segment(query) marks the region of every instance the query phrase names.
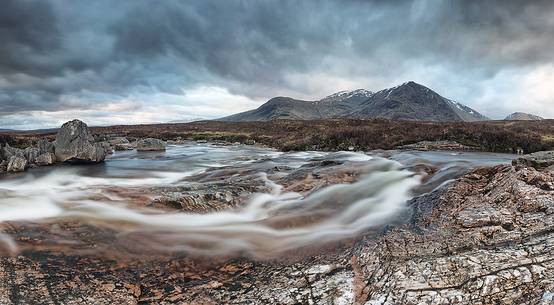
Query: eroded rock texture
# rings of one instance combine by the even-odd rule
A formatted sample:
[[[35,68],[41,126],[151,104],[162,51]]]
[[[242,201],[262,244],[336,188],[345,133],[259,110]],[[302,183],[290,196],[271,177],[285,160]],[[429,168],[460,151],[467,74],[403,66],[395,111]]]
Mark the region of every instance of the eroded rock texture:
[[[412,200],[413,214],[410,222],[387,227],[358,238],[311,249],[301,249],[290,255],[263,260],[244,258],[195,258],[183,256],[161,257],[142,251],[140,258],[99,255],[97,244],[113,236],[110,232],[88,228],[75,224],[40,226],[36,230],[13,224],[2,229],[6,232],[18,237],[18,241],[32,245],[15,257],[6,257],[0,260],[0,304],[551,304],[554,294],[554,178],[552,173],[525,167],[506,166],[476,170],[437,191]],[[40,234],[60,234],[68,231],[82,239],[85,250],[89,246],[89,254],[73,254],[66,251],[57,251],[41,242]],[[296,180],[317,187],[317,176],[309,175]],[[286,187],[293,189],[302,188],[300,184],[291,181]]]
[[[98,143],[95,143],[94,139],[88,127],[84,122],[78,120],[74,120],[63,124],[56,136],[56,139],[54,143],[55,149],[55,157],[58,162],[86,162],[95,163],[102,162],[106,156],[106,151],[104,147]],[[42,150],[48,150],[47,146]]]
[[[554,180],[551,174],[539,172],[530,168],[516,170],[510,166],[498,167],[478,170],[465,176],[445,190],[425,196],[414,201],[415,214],[411,226],[396,228],[387,233],[375,244],[358,250],[359,276],[364,285],[358,299],[373,304],[538,304],[543,300],[550,302],[552,297],[554,274],[554,236],[552,232],[554,225]]]

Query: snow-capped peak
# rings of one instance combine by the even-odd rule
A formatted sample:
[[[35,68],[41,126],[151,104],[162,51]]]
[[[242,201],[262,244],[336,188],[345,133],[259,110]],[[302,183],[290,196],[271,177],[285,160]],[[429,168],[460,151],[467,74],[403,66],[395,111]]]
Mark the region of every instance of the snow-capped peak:
[[[373,94],[373,92],[365,89],[355,89],[357,90],[345,91],[340,91],[331,95],[328,96],[322,99],[322,101],[329,101],[342,100],[350,98],[355,96],[362,97],[371,97]]]

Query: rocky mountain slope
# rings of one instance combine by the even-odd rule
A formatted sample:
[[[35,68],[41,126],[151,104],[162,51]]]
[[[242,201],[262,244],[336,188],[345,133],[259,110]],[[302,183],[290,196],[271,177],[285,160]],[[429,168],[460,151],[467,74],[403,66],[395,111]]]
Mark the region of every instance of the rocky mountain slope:
[[[520,112],[516,112],[509,115],[504,119],[507,120],[542,120],[545,118],[531,114]]]
[[[454,121],[480,121],[489,119],[474,110],[460,103],[447,99],[430,89],[414,82],[408,82],[401,85],[374,93],[364,89],[339,92],[317,101],[309,101],[299,100],[287,97],[276,97],[256,109],[222,118],[223,121],[266,121],[276,119],[300,119],[304,120],[334,118],[383,118],[397,120],[437,121],[441,122]]]

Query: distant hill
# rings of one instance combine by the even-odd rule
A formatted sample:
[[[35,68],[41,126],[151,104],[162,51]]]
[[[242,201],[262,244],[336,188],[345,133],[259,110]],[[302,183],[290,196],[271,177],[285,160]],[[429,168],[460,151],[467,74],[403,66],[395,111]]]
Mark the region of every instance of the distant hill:
[[[542,117],[531,114],[520,112],[516,112],[509,115],[504,119],[507,120],[543,120],[543,118]]]
[[[408,82],[398,86],[376,92],[372,92],[364,89],[359,89],[352,91],[341,91],[317,101],[311,101],[299,100],[288,97],[279,97],[273,98],[258,108],[226,117],[219,120],[228,121],[266,121],[276,119],[297,119],[304,120],[334,118],[383,118],[395,120],[438,121],[446,122],[451,121],[479,121],[489,119],[476,111],[462,104],[445,98],[425,86],[412,82]]]

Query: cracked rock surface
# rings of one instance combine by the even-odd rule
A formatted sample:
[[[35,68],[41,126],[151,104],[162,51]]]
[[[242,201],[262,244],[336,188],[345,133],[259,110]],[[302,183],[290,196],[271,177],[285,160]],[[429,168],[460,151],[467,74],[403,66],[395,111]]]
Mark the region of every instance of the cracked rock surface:
[[[15,224],[3,225],[3,230],[32,245],[15,256],[5,256],[0,259],[0,304],[552,304],[554,295],[554,175],[528,167],[503,165],[478,169],[435,191],[413,199],[410,203],[413,213],[408,223],[387,226],[380,231],[312,249],[303,249],[282,257],[263,260],[244,258],[198,258],[174,255],[170,257],[142,252],[140,257],[105,256],[99,254],[97,244],[111,232],[92,231],[72,223],[31,228]],[[82,246],[87,251],[77,254],[59,250],[42,242],[28,233],[55,234],[61,231],[69,231],[85,241]],[[318,187],[312,176],[301,183],[289,182],[287,188],[297,189]],[[233,192],[214,196],[214,202],[234,202]],[[179,202],[178,208],[190,198],[170,196],[167,202]]]

